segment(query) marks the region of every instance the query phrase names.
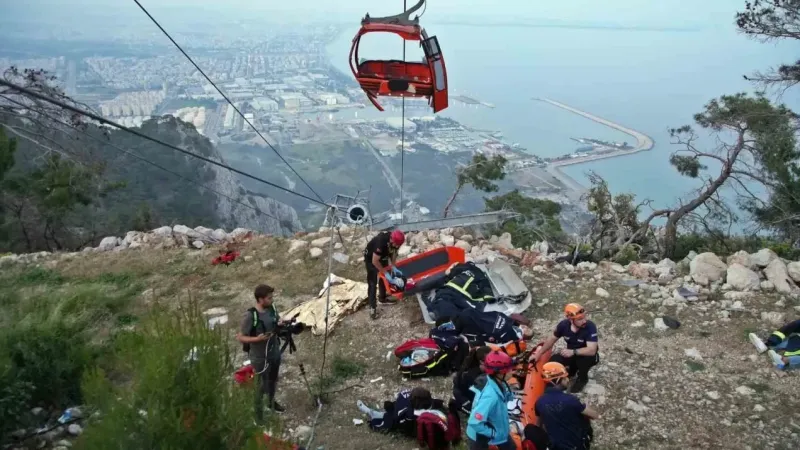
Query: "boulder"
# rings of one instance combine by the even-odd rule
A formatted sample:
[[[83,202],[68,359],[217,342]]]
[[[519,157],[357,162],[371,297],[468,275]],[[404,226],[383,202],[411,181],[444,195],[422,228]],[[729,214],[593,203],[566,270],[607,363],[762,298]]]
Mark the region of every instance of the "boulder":
[[[757,267],[753,262],[753,260],[748,252],[741,250],[727,257],[726,261],[729,266],[735,263],[739,264],[744,267],[750,269],[756,269]]]
[[[714,253],[706,252],[696,256],[690,263],[690,275],[695,282],[701,285],[706,286],[711,283],[722,279],[726,273],[727,269],[727,265],[722,261]]]
[[[512,237],[510,233],[504,232],[497,240],[494,245],[498,248],[509,249],[514,249],[514,246],[512,242]]]
[[[310,251],[310,255],[312,258],[316,258],[320,257],[323,253],[324,252],[320,249],[321,248],[313,247],[308,251]]]
[[[121,240],[116,237],[104,237],[101,241],[97,248],[102,251],[108,251],[112,250],[119,245]]]
[[[760,278],[758,274],[747,267],[737,262],[733,262],[728,268],[726,278],[728,284],[734,289],[740,291],[751,291],[760,289]]]
[[[308,245],[308,241],[298,240],[290,240],[290,244],[288,252],[290,254],[294,253]]]
[[[800,262],[791,262],[787,264],[787,271],[790,278],[796,283],[800,283]]]
[[[327,236],[325,237],[321,237],[317,239],[312,240],[310,244],[311,244],[312,247],[316,247],[320,248],[329,244],[331,240],[331,236]]]
[[[764,274],[770,282],[772,282],[777,292],[785,294],[791,293],[797,289],[797,287],[794,282],[789,276],[786,264],[781,259],[776,257],[777,258],[771,260],[771,261],[764,270]]]
[[[469,243],[463,240],[458,240],[454,243],[456,247],[461,248],[466,252],[470,252],[470,251],[472,247]]]
[[[777,254],[770,249],[763,248],[756,253],[749,256],[752,264],[758,267],[764,268],[768,266],[772,261],[779,258]]]
[[[184,225],[176,225],[172,227],[172,232],[176,235],[183,235],[195,239],[200,239],[204,237],[199,233],[192,229]]]

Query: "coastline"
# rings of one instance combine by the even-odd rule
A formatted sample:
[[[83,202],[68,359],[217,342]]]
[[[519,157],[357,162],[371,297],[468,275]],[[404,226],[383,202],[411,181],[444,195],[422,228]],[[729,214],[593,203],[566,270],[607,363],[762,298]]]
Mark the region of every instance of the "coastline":
[[[563,184],[574,191],[576,191],[572,194],[579,194],[574,198],[578,198],[588,189],[572,177],[561,170],[562,167],[587,163],[612,158],[626,156],[645,151],[651,150],[654,146],[655,142],[650,136],[619,124],[553,100],[545,98],[534,98],[533,100],[541,101],[568,111],[631,136],[635,138],[637,142],[636,147],[632,150],[622,150],[553,162],[547,164],[546,170],[555,177],[559,179]]]

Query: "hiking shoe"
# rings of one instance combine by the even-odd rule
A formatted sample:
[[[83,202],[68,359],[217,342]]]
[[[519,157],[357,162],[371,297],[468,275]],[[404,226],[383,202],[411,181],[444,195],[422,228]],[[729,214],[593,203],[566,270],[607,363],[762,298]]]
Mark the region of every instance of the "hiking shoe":
[[[274,401],[270,407],[270,410],[274,412],[279,414],[285,412],[285,408],[276,401]]]
[[[379,316],[377,310],[378,309],[372,308],[370,314],[370,318],[374,320],[378,318]]]
[[[778,353],[773,350],[768,350],[768,354],[776,368],[780,369],[784,369],[785,365],[782,358]]]
[[[580,393],[588,383],[588,379],[584,379],[576,378],[570,387],[570,392],[573,393]]]
[[[767,347],[765,343],[754,333],[749,333],[748,337],[750,341],[755,347],[757,351],[759,354],[763,353],[767,351]]]
[[[378,299],[378,303],[383,305],[387,305],[396,304],[397,300],[392,297],[384,297]]]

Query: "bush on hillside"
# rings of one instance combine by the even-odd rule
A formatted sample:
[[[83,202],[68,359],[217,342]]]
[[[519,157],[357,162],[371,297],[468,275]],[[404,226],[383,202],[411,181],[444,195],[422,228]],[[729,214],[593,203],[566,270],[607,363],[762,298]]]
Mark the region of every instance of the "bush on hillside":
[[[741,250],[752,254],[763,248],[769,248],[781,257],[791,260],[800,260],[800,249],[794,247],[791,242],[783,242],[763,236],[730,236],[695,233],[683,233],[678,236],[674,260],[678,261],[684,258],[692,251],[698,253],[711,252],[721,256],[727,256]]]
[[[253,422],[253,387],[237,386],[230,377],[235,369],[227,335],[219,330],[209,330],[198,308],[191,303],[175,313],[157,308],[141,322],[141,327],[135,331],[118,334],[115,344],[115,358],[110,371],[96,370],[86,376],[83,386],[88,406],[99,413],[98,419],[87,426],[75,448],[88,450],[157,448],[232,449],[255,448],[258,431]]]

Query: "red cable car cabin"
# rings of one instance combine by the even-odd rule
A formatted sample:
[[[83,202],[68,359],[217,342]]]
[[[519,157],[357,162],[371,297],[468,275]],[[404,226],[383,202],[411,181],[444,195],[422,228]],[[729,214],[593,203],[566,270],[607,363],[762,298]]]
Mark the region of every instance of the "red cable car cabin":
[[[400,15],[381,18],[370,18],[368,13],[363,20],[361,28],[353,40],[350,56],[351,70],[369,99],[379,111],[385,111],[377,101],[377,96],[389,96],[427,98],[435,113],[448,107],[447,81],[445,64],[436,36],[428,37],[426,31],[418,24],[419,18],[409,19],[410,15],[424,4],[424,0],[420,0],[415,6]],[[383,32],[396,34],[406,41],[420,41],[425,54],[425,62],[419,62],[392,60],[366,60],[359,63],[358,48],[362,36],[371,32]]]

